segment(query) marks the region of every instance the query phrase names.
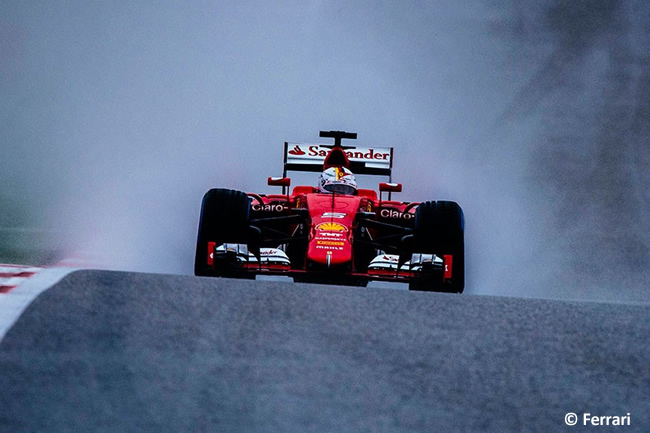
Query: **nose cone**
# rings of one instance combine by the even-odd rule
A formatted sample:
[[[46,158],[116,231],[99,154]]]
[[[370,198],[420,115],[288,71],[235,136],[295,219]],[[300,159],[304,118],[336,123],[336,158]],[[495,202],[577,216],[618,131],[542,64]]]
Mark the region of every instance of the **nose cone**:
[[[341,238],[342,239],[332,238],[317,237],[312,240],[308,249],[308,259],[325,267],[331,268],[351,262],[352,256],[351,245],[347,239]]]
[[[310,243],[308,250],[308,259],[329,268],[334,267],[350,262],[352,258],[352,249],[348,238],[349,230],[346,226],[338,222],[324,222],[315,226],[314,235]]]
[[[308,196],[307,201],[310,211],[313,226],[307,254],[309,261],[319,264],[326,268],[331,268],[350,263],[352,259],[351,230],[355,216],[360,204],[360,198],[356,196],[342,196],[335,194],[315,194]]]

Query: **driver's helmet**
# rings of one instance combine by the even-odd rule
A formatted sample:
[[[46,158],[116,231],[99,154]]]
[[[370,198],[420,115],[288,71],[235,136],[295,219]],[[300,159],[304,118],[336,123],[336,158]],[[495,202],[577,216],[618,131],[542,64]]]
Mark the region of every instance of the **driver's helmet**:
[[[357,185],[355,177],[351,171],[344,167],[329,167],[321,173],[319,185],[319,192],[324,193],[333,193],[351,195],[357,195]]]

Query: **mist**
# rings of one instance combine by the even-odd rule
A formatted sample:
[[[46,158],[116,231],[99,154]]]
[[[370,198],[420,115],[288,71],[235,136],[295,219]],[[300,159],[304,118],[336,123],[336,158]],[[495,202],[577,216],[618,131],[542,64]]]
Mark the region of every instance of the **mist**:
[[[549,1],[501,2],[487,0],[466,5],[444,1],[368,2],[297,1],[263,2],[208,1],[184,2],[29,2],[9,0],[0,4],[0,227],[3,244],[14,243],[7,230],[35,230],[29,245],[49,245],[59,258],[76,257],[109,269],[191,274],[201,197],[212,186],[267,193],[266,176],[282,174],[282,142],[319,142],[318,131],[330,128],[358,132],[357,145],[395,147],[394,180],[404,184],[403,201],[455,200],[463,207],[466,219],[467,293],[594,300],[646,301],[649,259],[648,128],[650,124],[649,29],[650,8],[642,1]]]

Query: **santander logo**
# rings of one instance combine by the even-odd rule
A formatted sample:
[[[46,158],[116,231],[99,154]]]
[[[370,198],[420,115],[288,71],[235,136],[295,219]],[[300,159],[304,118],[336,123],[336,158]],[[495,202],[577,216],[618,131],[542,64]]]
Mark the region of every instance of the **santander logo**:
[[[289,154],[298,156],[305,155],[305,152],[301,149],[299,145],[296,145],[293,149],[288,152]]]
[[[390,161],[390,151],[387,149],[363,148],[355,148],[350,150],[346,150],[345,153],[348,159],[353,160],[368,161],[379,162]],[[297,144],[293,149],[288,151],[288,154],[295,156],[301,156],[304,158],[314,158],[323,159],[326,157],[330,150],[329,148],[322,148],[318,145],[309,145],[306,152]]]
[[[393,147],[347,147],[342,150],[349,161],[358,173],[372,174],[371,172],[376,174],[382,172],[386,174],[390,173],[392,169]],[[322,166],[326,160],[332,146],[328,145],[297,143],[291,143],[285,142],[284,157],[285,169],[301,171],[318,171],[311,167],[317,165]],[[339,154],[340,157],[344,156]]]

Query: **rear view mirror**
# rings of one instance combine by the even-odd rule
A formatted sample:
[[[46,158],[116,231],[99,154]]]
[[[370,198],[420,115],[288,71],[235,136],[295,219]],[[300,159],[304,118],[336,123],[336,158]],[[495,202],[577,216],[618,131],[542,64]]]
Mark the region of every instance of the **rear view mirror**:
[[[402,184],[400,183],[383,183],[383,182],[379,184],[379,191],[382,192],[401,192],[402,190]]]
[[[383,182],[379,184],[380,198],[380,203],[382,199],[382,194],[380,193],[387,192],[388,192],[388,200],[391,200],[391,196],[392,192],[401,192],[402,190],[402,184],[400,183],[385,183]]]
[[[279,186],[286,187],[290,186],[291,180],[289,177],[269,177],[268,180],[268,185],[271,186]]]

